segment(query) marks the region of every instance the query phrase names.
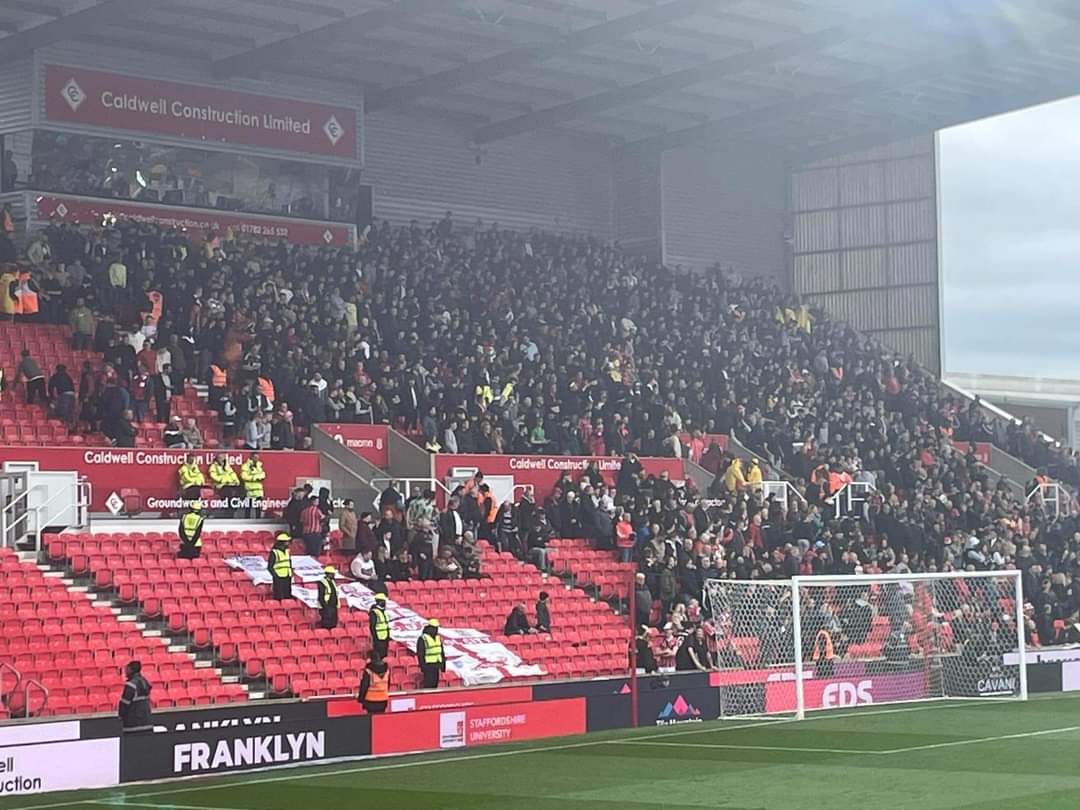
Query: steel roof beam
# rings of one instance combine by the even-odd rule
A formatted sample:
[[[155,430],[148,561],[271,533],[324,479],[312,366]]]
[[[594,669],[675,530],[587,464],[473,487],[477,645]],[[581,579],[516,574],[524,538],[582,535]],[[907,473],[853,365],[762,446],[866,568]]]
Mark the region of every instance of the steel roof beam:
[[[478,130],[474,135],[475,143],[486,143],[541,128],[551,127],[566,121],[587,117],[600,112],[726,76],[746,72],[780,62],[800,54],[810,53],[836,45],[853,36],[853,28],[846,26],[836,26],[797,37],[741,52],[609,91],[580,98],[567,103],[489,125]]]
[[[324,47],[327,41],[351,35],[356,36],[403,20],[416,13],[445,9],[454,4],[445,0],[397,0],[395,2],[311,28],[294,35],[284,37],[215,61],[212,65],[212,73],[217,78],[226,78],[240,74],[251,75],[269,67],[277,67],[300,55],[306,49],[313,53]]]
[[[740,0],[670,0],[663,4],[583,28],[547,42],[520,46],[501,53],[381,91],[366,100],[366,109],[371,111],[394,104],[399,104],[449,89],[463,83],[482,79],[599,44],[619,39],[632,33],[683,18],[707,9],[734,5]]]
[[[103,0],[94,5],[20,31],[17,36],[4,37],[0,54],[0,64],[6,64],[30,55],[36,50],[61,41],[78,38],[114,20],[138,15],[140,11],[151,10],[166,0]]]

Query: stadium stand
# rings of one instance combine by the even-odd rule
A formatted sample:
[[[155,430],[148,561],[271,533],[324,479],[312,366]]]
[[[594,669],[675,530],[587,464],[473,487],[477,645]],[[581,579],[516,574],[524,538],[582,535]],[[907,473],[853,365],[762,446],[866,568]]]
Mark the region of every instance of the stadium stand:
[[[214,668],[196,666],[192,656],[172,649],[161,635],[145,634],[141,623],[123,619],[84,587],[69,587],[61,577],[44,573],[33,563],[20,560],[15,552],[0,547],[0,659],[10,663],[22,678],[14,685],[5,680],[4,710],[14,716],[80,714],[114,710],[122,678],[122,666],[132,659],[141,659],[145,671],[157,684],[153,701],[161,707],[232,702],[246,698],[243,687],[222,682]],[[37,688],[25,689],[33,678],[48,691],[47,695]]]

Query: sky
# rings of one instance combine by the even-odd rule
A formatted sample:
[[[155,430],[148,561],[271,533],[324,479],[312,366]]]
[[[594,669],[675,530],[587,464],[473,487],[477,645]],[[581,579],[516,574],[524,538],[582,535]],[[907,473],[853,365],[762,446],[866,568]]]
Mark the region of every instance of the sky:
[[[939,134],[939,197],[941,229],[945,372],[995,374],[1080,379],[1080,97],[1073,98],[943,130]]]

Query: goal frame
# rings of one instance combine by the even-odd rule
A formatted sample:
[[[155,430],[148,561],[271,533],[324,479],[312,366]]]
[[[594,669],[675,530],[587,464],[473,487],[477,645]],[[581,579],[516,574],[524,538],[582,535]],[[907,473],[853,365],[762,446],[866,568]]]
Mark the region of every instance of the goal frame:
[[[1022,585],[1022,573],[1019,569],[998,571],[975,571],[894,574],[796,576],[791,578],[792,596],[792,622],[795,647],[794,663],[796,694],[796,719],[804,719],[806,715],[804,684],[804,654],[802,642],[801,601],[801,588],[805,585],[829,587],[887,582],[911,582],[965,579],[1013,579],[1013,596],[1017,634],[1018,670],[1018,693],[1014,699],[1027,700],[1028,694],[1024,629],[1024,603]]]
[[[749,587],[764,587],[786,591],[790,597],[792,647],[790,653],[794,661],[790,663],[794,689],[794,713],[787,716],[800,720],[806,718],[806,663],[804,659],[806,647],[803,637],[803,616],[804,588],[813,589],[894,583],[926,583],[938,581],[975,580],[993,580],[999,583],[1011,581],[1011,588],[1002,588],[1002,594],[1011,593],[1015,611],[1013,617],[1016,627],[1015,649],[1019,660],[1016,690],[1011,699],[1028,700],[1028,688],[1025,658],[1026,648],[1024,628],[1024,604],[1022,584],[1022,572],[1018,570],[998,571],[844,575],[798,576],[782,580],[729,580],[720,578],[707,580],[704,587],[706,604],[712,609],[711,582],[721,586],[739,585]],[[969,696],[936,695],[917,699],[923,701],[951,699],[975,699]]]

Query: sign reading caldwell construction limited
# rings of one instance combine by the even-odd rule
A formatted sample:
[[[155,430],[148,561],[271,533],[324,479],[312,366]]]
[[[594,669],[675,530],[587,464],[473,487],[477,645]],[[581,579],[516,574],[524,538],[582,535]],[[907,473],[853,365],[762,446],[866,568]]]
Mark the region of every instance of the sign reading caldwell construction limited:
[[[226,143],[357,160],[358,113],[356,109],[224,89],[50,64],[45,67],[46,119],[53,121],[159,134],[206,142]]]

